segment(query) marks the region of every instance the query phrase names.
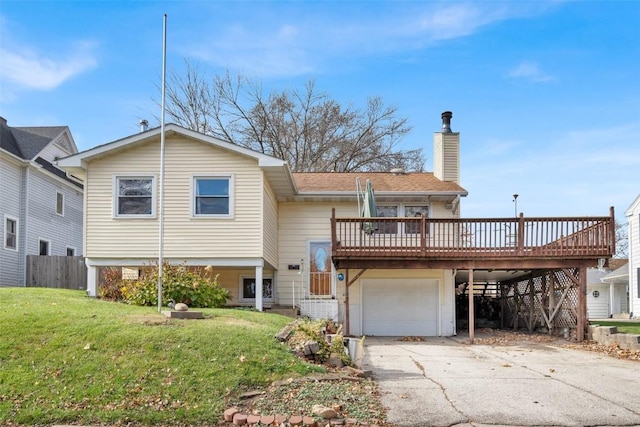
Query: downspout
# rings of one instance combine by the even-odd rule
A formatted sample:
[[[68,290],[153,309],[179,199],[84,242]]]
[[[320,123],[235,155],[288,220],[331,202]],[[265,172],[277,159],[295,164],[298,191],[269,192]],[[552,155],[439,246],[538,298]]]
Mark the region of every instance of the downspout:
[[[26,275],[27,264],[28,248],[27,246],[30,240],[28,235],[29,231],[28,223],[29,213],[29,189],[30,173],[29,164],[27,163],[24,168],[24,172],[23,183],[24,187],[22,192],[24,207],[23,213],[24,217],[20,226],[24,228],[23,241],[21,246],[23,263],[21,270],[21,280],[25,288],[27,285],[27,273]]]

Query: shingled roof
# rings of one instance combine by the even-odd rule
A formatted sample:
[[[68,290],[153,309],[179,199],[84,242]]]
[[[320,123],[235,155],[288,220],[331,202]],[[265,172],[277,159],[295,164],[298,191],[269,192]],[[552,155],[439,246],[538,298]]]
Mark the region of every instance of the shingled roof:
[[[367,179],[371,181],[376,193],[396,192],[403,193],[434,193],[456,193],[467,194],[466,190],[454,182],[441,181],[430,172],[410,173],[366,172],[356,172],[352,173],[292,173],[297,188],[299,193],[346,192],[356,192],[356,178],[360,179],[363,186]]]
[[[10,127],[4,121],[0,121],[0,147],[13,154],[25,160],[34,160],[39,153],[54,139],[68,128],[64,126],[38,127]]]

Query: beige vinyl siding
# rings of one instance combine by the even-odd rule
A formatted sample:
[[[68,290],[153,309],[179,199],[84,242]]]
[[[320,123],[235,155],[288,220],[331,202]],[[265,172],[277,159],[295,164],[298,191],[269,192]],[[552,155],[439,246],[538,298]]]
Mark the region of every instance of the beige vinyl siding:
[[[434,157],[433,161],[434,169],[434,176],[443,181],[450,181],[459,183],[459,133],[436,133],[434,136]]]
[[[191,139],[167,137],[165,155],[164,253],[165,258],[187,259],[191,258],[262,257],[261,237],[261,200],[262,196],[261,181],[262,172],[255,161]],[[113,218],[114,176],[125,176],[129,174],[148,174],[156,177],[156,185],[159,186],[159,141],[136,147],[93,162],[89,166],[87,193],[87,237],[86,256],[90,258],[155,258],[158,253],[158,222],[156,205],[156,218]],[[193,175],[232,174],[234,181],[233,193],[234,197],[233,218],[192,218],[190,209]]]
[[[274,193],[268,183],[265,181],[263,193],[263,199],[264,203],[263,208],[263,237],[264,257],[266,262],[273,266],[278,266],[278,204]]]
[[[278,227],[279,245],[279,261],[277,291],[278,299],[280,304],[291,304],[293,300],[292,282],[300,286],[304,280],[305,287],[308,282],[307,276],[309,263],[308,254],[308,242],[312,240],[317,241],[331,241],[331,226],[330,222],[332,208],[336,207],[336,217],[352,217],[357,216],[357,202],[350,203],[312,202],[280,202],[279,207]],[[305,274],[300,274],[295,270],[288,270],[288,264],[301,264],[301,259],[304,259]]]

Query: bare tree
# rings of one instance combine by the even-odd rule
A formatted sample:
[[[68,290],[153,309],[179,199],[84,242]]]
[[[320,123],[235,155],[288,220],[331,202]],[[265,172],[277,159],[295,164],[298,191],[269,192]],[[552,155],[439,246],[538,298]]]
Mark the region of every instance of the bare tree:
[[[615,223],[615,238],[616,244],[614,257],[623,259],[628,257],[628,224],[622,223],[616,220]]]
[[[358,109],[350,105],[345,106],[332,99],[325,93],[318,92],[313,81],[309,81],[303,90],[275,91],[265,97],[260,83],[240,75],[234,76],[228,72],[209,81],[199,68],[186,62],[186,74],[182,76],[174,72],[170,76],[167,91],[167,113],[171,121],[193,130],[223,138],[237,144],[287,161],[294,172],[319,172],[388,171],[394,168],[401,168],[408,171],[422,171],[425,160],[421,149],[402,151],[398,147],[401,138],[411,130],[406,118],[397,118],[397,108],[384,105],[382,98],[374,97],[367,100],[366,108]]]

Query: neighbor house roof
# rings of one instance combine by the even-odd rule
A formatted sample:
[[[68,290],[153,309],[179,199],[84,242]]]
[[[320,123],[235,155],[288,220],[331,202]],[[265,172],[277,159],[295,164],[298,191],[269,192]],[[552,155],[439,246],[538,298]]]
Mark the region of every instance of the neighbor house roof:
[[[628,283],[629,277],[629,267],[627,263],[610,273],[600,279],[604,282],[613,283]]]
[[[66,126],[40,127],[11,127],[1,122],[0,143],[0,147],[11,153],[25,160],[34,160],[41,151],[51,142],[68,129]]]

